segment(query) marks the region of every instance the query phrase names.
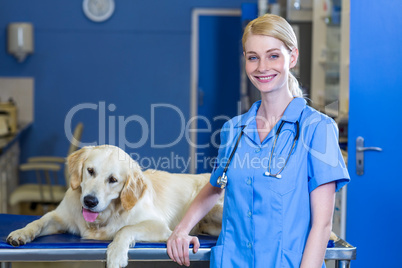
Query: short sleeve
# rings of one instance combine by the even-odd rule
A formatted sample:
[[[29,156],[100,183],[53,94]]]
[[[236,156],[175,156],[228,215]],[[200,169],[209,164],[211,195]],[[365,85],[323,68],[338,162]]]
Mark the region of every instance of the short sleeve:
[[[336,182],[336,191],[338,191],[351,180],[350,178],[338,144],[338,129],[336,123],[330,118],[324,116],[318,124],[311,139],[311,142],[308,149],[308,187],[310,193],[319,186],[331,182]]]

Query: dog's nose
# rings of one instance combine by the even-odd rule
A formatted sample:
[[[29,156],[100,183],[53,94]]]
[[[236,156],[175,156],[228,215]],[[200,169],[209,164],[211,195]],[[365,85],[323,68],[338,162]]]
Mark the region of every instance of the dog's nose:
[[[84,197],[84,203],[88,208],[92,208],[96,206],[99,202],[97,198],[96,197],[91,195],[88,195]]]

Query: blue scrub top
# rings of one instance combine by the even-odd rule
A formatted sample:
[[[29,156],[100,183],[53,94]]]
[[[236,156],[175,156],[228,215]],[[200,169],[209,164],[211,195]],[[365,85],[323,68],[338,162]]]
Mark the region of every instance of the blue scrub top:
[[[261,102],[256,102],[247,113],[236,117],[225,123],[221,131],[221,142],[216,166],[211,176],[210,183],[218,188],[217,179],[221,176],[243,126],[243,135],[226,174],[228,178],[225,193],[222,229],[217,244],[211,251],[211,267],[299,267],[304,249],[310,229],[310,192],[322,184],[335,181],[337,191],[349,182],[350,178],[338,145],[338,131],[336,123],[330,118],[308,106],[303,98],[294,98],[286,109],[282,118],[271,131],[262,143],[260,142],[255,117]],[[264,175],[268,168],[268,163],[276,133],[281,121],[285,121],[276,143],[271,164],[271,173],[275,174],[282,168],[291,149],[296,132],[296,120],[300,125],[300,136],[283,171],[281,179]]]

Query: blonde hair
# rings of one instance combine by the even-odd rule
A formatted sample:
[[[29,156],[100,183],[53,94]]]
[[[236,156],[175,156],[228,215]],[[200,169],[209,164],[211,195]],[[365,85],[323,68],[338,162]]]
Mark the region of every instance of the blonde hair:
[[[266,14],[260,17],[259,17],[248,23],[244,31],[242,39],[243,51],[245,51],[245,44],[250,34],[270,36],[275,38],[283,42],[290,52],[291,50],[298,47],[297,40],[296,36],[292,28],[288,22],[283,18],[279,16],[271,14]],[[300,87],[297,79],[289,71],[288,83],[290,92],[293,96],[298,97],[303,97],[303,93]]]

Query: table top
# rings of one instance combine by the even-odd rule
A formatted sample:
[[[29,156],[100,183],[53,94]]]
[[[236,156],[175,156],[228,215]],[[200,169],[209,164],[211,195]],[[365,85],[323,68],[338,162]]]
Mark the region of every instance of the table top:
[[[78,236],[70,234],[61,234],[49,235],[37,238],[30,243],[19,247],[14,247],[6,243],[6,238],[11,231],[24,227],[28,223],[40,217],[36,216],[18,215],[8,214],[0,214],[0,261],[4,262],[25,261],[105,261],[107,246],[111,241],[84,239]],[[166,252],[166,242],[156,242],[148,243],[138,242],[134,247],[129,249],[128,256],[130,261],[144,261],[148,260],[159,261],[170,260]],[[356,248],[350,245],[342,239],[333,243],[329,243],[327,250],[325,259],[330,260],[352,260],[356,258]],[[190,261],[208,261],[210,256],[210,248],[216,245],[217,237],[205,236],[198,236],[200,241],[200,249],[194,254],[190,248]]]
[[[21,123],[19,126],[17,133],[8,135],[6,136],[1,136],[0,139],[0,156],[5,152],[6,152],[9,147],[13,144],[28,130],[31,125],[30,123]]]

